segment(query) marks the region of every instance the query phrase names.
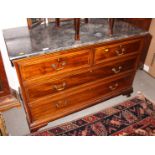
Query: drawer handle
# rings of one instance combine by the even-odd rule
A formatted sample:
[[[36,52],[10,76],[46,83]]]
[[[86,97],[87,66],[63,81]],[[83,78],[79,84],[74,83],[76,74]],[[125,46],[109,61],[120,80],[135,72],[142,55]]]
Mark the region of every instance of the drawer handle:
[[[59,60],[61,59],[57,59],[58,63],[57,64],[53,64],[51,65],[53,69],[55,69],[57,71],[64,69],[64,68],[66,64],[66,62],[64,61]]]
[[[55,104],[56,108],[62,108],[66,106],[67,104],[68,106],[68,101],[66,100],[63,100],[59,101]]]
[[[122,66],[119,66],[118,69],[114,68],[112,68],[112,71],[116,74],[120,72],[122,68]]]
[[[123,55],[124,53],[124,52],[116,50],[116,54],[119,56]]]
[[[125,50],[125,48],[121,48],[120,52],[119,50],[117,50],[115,51],[118,56],[120,56],[124,54]]]
[[[66,86],[66,82],[61,83],[63,84],[54,85],[54,88],[58,91],[64,90]]]
[[[109,86],[110,91],[111,90],[115,90],[118,86],[118,83],[117,83],[113,86]]]

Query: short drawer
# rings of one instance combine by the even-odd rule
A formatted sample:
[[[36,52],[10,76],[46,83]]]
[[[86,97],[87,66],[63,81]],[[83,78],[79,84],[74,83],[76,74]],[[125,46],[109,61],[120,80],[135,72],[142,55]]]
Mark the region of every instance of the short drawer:
[[[131,41],[117,44],[105,46],[100,46],[102,47],[95,48],[95,64],[100,63],[108,59],[109,59],[113,58],[118,57],[129,54],[130,53],[134,53],[139,51],[140,50],[141,40],[133,40],[135,41]]]
[[[43,79],[34,83],[30,83],[29,85],[25,86],[26,90],[26,93],[28,101],[30,102],[40,98],[45,97],[49,95],[55,94],[69,89],[75,87],[79,86],[86,83],[93,82],[100,79],[104,78],[130,70],[134,68],[136,60],[136,58],[129,59],[131,60],[125,60],[121,62],[113,62],[112,64],[108,64],[102,67],[92,69],[91,71],[87,71],[80,74],[74,75],[56,80],[50,79]]]
[[[90,51],[89,49],[87,50],[75,51],[75,52],[67,54],[55,54],[57,55],[51,54],[44,55],[34,58],[29,58],[22,61],[21,59],[18,64],[18,60],[17,59],[17,63],[19,66],[20,70],[22,79],[25,80],[33,79],[42,76],[51,74],[52,75],[57,74],[64,73],[78,69],[89,66],[90,64]]]
[[[97,85],[91,86],[87,89],[78,93],[74,94],[68,97],[66,93],[66,97],[56,99],[50,98],[46,99],[46,100],[41,102],[37,102],[33,103],[30,107],[31,114],[32,116],[32,120],[35,121],[44,119],[49,121],[50,120],[54,120],[63,116],[71,113],[94,104],[94,100],[103,99],[109,94],[113,94],[114,93],[119,94],[117,93],[122,91],[121,90],[127,89],[131,84],[131,77],[129,76],[130,77],[125,77],[109,82],[105,83],[101,83]]]

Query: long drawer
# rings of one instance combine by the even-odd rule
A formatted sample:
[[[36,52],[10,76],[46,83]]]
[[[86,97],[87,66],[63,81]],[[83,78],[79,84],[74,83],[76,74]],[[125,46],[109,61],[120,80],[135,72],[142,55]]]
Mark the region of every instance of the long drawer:
[[[136,59],[135,57],[130,57],[130,59],[117,62],[113,62],[111,65],[111,63],[98,68],[95,68],[90,71],[89,70],[80,74],[74,75],[67,77],[56,79],[58,80],[52,79],[43,79],[40,81],[36,81],[38,82],[31,83],[24,88],[26,88],[26,92],[27,98],[29,102],[34,101],[40,98],[45,97],[49,95],[55,94],[60,92],[64,92],[64,91],[77,86],[81,86],[83,84],[95,81],[99,79],[104,78],[117,74],[133,69],[135,65]]]
[[[21,77],[23,80],[23,81],[37,78],[41,76],[52,74],[50,75],[57,75],[63,73],[70,72],[74,70],[90,66],[90,50],[88,49],[84,49],[86,50],[77,51],[71,52],[73,53],[56,54],[52,54],[44,55],[33,58],[29,58],[21,61],[21,64],[19,60],[18,63],[20,68],[21,76]]]
[[[95,48],[95,64],[101,63],[110,58],[110,59],[115,58],[120,58],[120,56],[122,56],[132,53],[134,53],[140,50],[141,40],[134,40],[132,41],[125,42],[123,43],[115,44],[104,46],[99,47]]]
[[[62,97],[54,99],[55,98],[49,98],[42,102],[37,102],[30,106],[30,109],[32,117],[32,122],[36,121],[40,121],[46,119],[46,121],[53,120],[70,113],[78,110],[79,109],[90,106],[94,101],[105,97],[103,96],[111,95],[114,93],[118,94],[118,93],[127,88],[131,85],[131,76],[127,76],[125,77],[117,78],[117,79],[112,81],[112,80],[106,83],[100,83],[96,85],[90,87],[85,90],[72,95],[68,96],[62,98]]]

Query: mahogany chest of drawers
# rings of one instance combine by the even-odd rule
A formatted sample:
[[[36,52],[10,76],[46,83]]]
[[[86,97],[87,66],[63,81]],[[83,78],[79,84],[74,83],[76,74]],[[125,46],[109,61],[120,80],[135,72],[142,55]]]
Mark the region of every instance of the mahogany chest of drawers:
[[[22,95],[29,125],[32,132],[46,125],[51,121],[72,113],[100,102],[107,99],[121,94],[125,95],[129,95],[132,91],[132,84],[134,77],[139,61],[140,56],[143,46],[144,36],[140,36],[138,37],[131,37],[127,39],[117,40],[104,43],[100,43],[92,45],[85,46],[78,48],[35,56],[27,58],[18,59],[13,61],[17,72],[20,83]]]

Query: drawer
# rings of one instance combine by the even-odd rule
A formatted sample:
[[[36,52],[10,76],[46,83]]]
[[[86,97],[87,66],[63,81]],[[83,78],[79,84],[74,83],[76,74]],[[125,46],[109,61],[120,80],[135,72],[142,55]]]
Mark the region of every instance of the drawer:
[[[34,83],[30,83],[29,85],[25,86],[26,90],[26,93],[28,101],[30,102],[43,97],[61,92],[65,92],[64,91],[74,87],[79,86],[86,83],[93,82],[99,79],[104,78],[130,70],[134,68],[136,60],[136,58],[130,58],[129,60],[125,60],[121,62],[113,62],[112,64],[108,64],[102,67],[92,69],[91,73],[89,70],[88,72],[88,70],[80,74],[74,75],[67,77],[61,78],[57,80],[53,79],[43,79]]]
[[[54,120],[58,118],[76,111],[86,107],[90,106],[95,103],[94,100],[104,99],[107,95],[118,94],[122,91],[121,90],[127,89],[131,84],[131,77],[129,76],[130,77],[125,77],[119,78],[116,80],[110,82],[110,81],[106,83],[99,83],[98,85],[94,85],[89,87],[82,91],[75,94],[68,96],[66,93],[66,96],[61,98],[53,99],[55,98],[48,98],[44,101],[40,102],[36,102],[31,105],[30,108],[31,113],[32,117],[32,121],[35,121],[44,119],[49,121]]]
[[[66,54],[55,54],[57,55],[51,54],[44,55],[34,58],[30,58],[25,60],[18,63],[20,68],[21,76],[23,80],[26,80],[38,78],[38,77],[51,74],[51,75],[64,73],[78,69],[85,67],[88,67],[90,64],[90,50],[88,49],[86,50],[76,51],[72,53]]]
[[[129,54],[130,53],[134,53],[140,50],[141,40],[136,40],[132,41],[118,44],[111,45],[99,47],[100,48],[95,48],[95,61],[96,65],[98,63],[100,63],[108,59],[114,58]]]

